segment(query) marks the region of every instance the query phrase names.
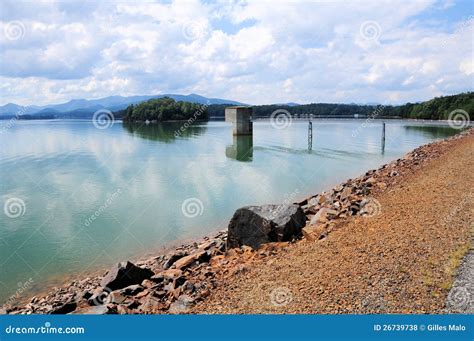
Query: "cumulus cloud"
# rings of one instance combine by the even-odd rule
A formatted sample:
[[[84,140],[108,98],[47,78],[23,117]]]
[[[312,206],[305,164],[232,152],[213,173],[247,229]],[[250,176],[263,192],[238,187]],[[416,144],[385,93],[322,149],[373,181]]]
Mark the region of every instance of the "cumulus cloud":
[[[0,39],[1,47],[0,88],[2,103],[41,104],[65,101],[74,98],[95,98],[112,95],[156,94],[161,93],[199,93],[206,96],[232,99],[248,103],[315,102],[376,102],[385,103],[421,100],[440,95],[472,90],[473,20],[468,16],[471,6],[467,1],[445,2],[432,0],[406,1],[317,2],[301,1],[250,1],[212,2],[193,0],[180,0],[161,2],[97,2],[72,0],[55,2],[2,1],[0,15]]]

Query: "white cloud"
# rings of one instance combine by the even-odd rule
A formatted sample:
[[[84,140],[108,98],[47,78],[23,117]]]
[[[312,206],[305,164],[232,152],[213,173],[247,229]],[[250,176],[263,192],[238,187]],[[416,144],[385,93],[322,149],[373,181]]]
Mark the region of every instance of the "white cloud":
[[[384,1],[342,2],[260,1],[216,3],[193,0],[165,3],[129,2],[2,2],[0,16],[1,49],[0,88],[3,103],[41,104],[64,101],[74,98],[97,98],[102,96],[162,93],[198,93],[208,96],[232,99],[248,103],[313,102],[362,102],[413,101],[472,89],[473,22],[464,18],[440,20],[444,11],[459,5],[432,1]],[[4,29],[12,20],[24,24],[24,33],[20,39],[8,39]],[[367,22],[376,22],[377,39],[366,39],[360,26]],[[437,13],[437,18],[431,18],[432,13]],[[443,25],[432,25],[441,20]]]

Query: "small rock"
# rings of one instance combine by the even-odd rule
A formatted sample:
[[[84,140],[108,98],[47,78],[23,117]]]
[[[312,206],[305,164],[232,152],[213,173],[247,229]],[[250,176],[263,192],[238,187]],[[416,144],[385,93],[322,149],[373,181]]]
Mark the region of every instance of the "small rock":
[[[88,304],[92,306],[96,306],[104,304],[105,301],[110,291],[104,290],[101,288],[97,288],[92,294],[89,299],[87,299]]]
[[[214,256],[210,261],[210,265],[214,267],[217,266],[219,266],[221,263],[225,258],[225,256],[223,255],[216,255],[218,256]]]
[[[304,237],[309,241],[313,241],[318,240],[324,238],[327,234],[327,232],[325,226],[306,226],[302,231]]]
[[[342,192],[341,192],[340,196],[341,200],[344,200],[348,198],[352,193],[352,187],[346,186]]]
[[[144,302],[139,308],[142,313],[152,314],[154,313],[158,313],[163,310],[167,308],[168,306],[167,304],[162,302],[157,298],[150,295],[145,298]]]
[[[83,308],[77,310],[72,313],[73,314],[95,315],[100,315],[109,314],[113,312],[105,305],[101,305],[99,306],[95,306]]]
[[[133,296],[144,290],[144,288],[140,285],[131,285],[120,290],[120,292],[122,295]]]
[[[324,207],[325,208],[321,208],[312,218],[310,222],[310,225],[317,225],[322,223],[326,223],[328,220],[328,213],[329,209]],[[330,210],[333,211],[335,210]]]
[[[58,307],[53,309],[50,313],[51,314],[67,314],[73,312],[77,307],[77,303],[75,302],[67,302],[62,305]]]
[[[319,204],[323,204],[329,200],[327,195],[325,194],[321,194],[317,197],[319,197]]]
[[[93,295],[90,291],[86,290],[82,292],[81,297],[86,300],[87,300]]]
[[[217,244],[217,241],[215,240],[210,240],[203,243],[198,246],[198,249],[201,250],[207,251],[209,249],[213,246]]]
[[[106,299],[106,303],[111,304],[123,304],[127,299],[128,298],[123,295],[122,295],[120,291],[113,291],[108,295]]]
[[[192,293],[195,291],[195,287],[194,283],[190,282],[191,281],[186,281],[183,285],[183,289],[185,292]]]
[[[148,288],[151,288],[158,284],[151,279],[149,280],[144,280],[141,284],[142,287],[150,289]],[[163,278],[162,276],[160,284],[163,280]],[[153,275],[152,277],[154,277]]]
[[[183,272],[181,270],[177,269],[169,269],[165,271],[164,271],[161,273],[160,273],[165,279],[169,279],[173,280],[182,276]]]
[[[149,284],[148,282],[158,283],[158,284],[163,282],[165,278],[163,274],[164,273],[160,273],[153,275],[149,280],[145,280],[142,282],[142,286],[148,286]],[[146,285],[144,284],[145,282],[146,284]],[[166,271],[168,271],[167,269]]]
[[[378,181],[373,177],[369,177],[371,178],[368,178],[365,182],[368,184],[372,185],[376,183]]]
[[[117,308],[117,313],[121,315],[125,315],[130,314],[130,309],[129,309],[126,307],[122,305],[118,305]]]
[[[319,197],[318,196],[311,198],[308,202],[308,208],[315,206],[319,204]]]
[[[179,296],[178,300],[174,302],[170,305],[169,312],[169,313],[174,314],[180,314],[188,312],[190,308],[194,305],[194,299],[188,295],[184,294],[180,296]]]
[[[186,252],[181,251],[179,252],[173,253],[163,266],[163,267],[165,270],[171,267],[175,262],[183,257],[187,256],[189,254]]]
[[[143,280],[148,279],[155,274],[151,270],[144,268],[136,267],[132,262],[124,262],[118,263],[114,266],[111,269],[103,279],[102,279],[101,283],[101,287],[110,289],[111,291],[119,289],[135,284],[140,284]]]
[[[253,248],[247,245],[243,245],[241,248],[243,252],[252,252],[253,250]]]
[[[203,256],[208,252],[204,251],[200,251],[200,252],[181,258],[177,261],[174,263],[174,267],[181,270],[188,267],[194,263],[195,262],[203,258]]]

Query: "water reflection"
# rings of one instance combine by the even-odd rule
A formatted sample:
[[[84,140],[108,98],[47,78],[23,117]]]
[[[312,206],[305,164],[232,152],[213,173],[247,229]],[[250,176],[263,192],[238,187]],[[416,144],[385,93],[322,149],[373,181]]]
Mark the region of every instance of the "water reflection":
[[[381,146],[381,154],[384,155],[385,153],[385,122],[383,122],[382,125],[382,129]]]
[[[233,138],[233,144],[226,147],[226,156],[229,158],[245,162],[251,162],[253,157],[253,135],[238,136],[234,135]]]
[[[404,126],[405,129],[409,131],[414,131],[423,133],[424,136],[430,138],[445,138],[451,136],[456,133],[458,132],[458,130],[450,127],[451,126],[443,126],[437,125],[427,126],[417,125],[413,125],[411,126]]]
[[[167,143],[171,143],[178,138],[189,138],[202,135],[207,131],[207,122],[201,123],[203,122],[187,125],[182,122],[171,122],[147,124],[143,123],[128,123],[124,122],[123,127],[127,132],[134,136],[145,139]]]

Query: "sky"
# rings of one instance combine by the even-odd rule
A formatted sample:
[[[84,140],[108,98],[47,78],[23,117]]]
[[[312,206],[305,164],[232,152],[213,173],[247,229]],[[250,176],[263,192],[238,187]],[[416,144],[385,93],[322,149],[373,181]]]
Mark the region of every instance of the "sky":
[[[0,5],[0,105],[12,102],[23,105],[60,103],[79,98],[92,99],[115,95],[152,95],[169,93],[184,94],[196,93],[208,97],[230,99],[250,104],[327,102],[334,103],[370,103],[393,104],[425,100],[435,97],[473,90],[474,1],[458,0],[286,1],[210,1],[188,0],[162,1],[35,1],[1,0]]]

